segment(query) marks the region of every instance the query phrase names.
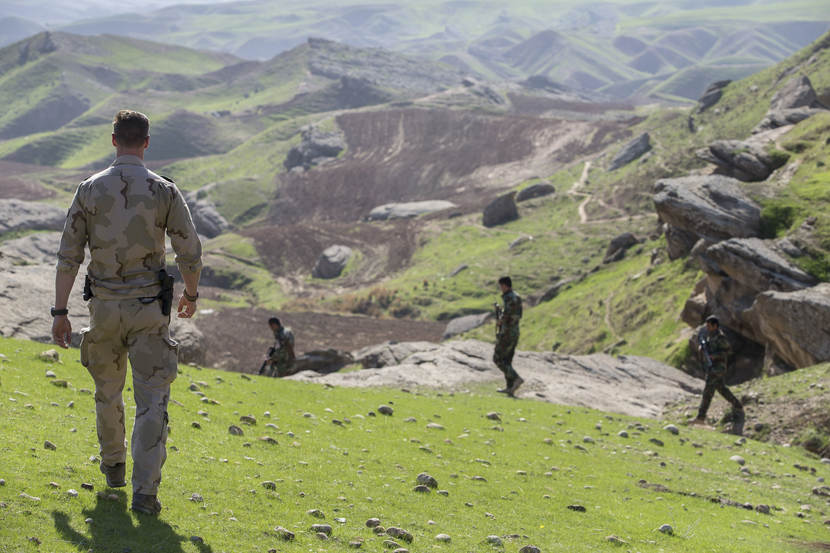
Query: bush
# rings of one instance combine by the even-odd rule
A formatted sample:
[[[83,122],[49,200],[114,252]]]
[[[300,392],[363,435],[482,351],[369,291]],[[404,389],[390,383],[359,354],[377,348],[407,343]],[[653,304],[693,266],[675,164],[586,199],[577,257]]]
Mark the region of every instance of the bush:
[[[761,236],[768,239],[775,238],[780,234],[790,229],[794,222],[797,214],[797,210],[794,206],[780,203],[769,203],[761,209]]]

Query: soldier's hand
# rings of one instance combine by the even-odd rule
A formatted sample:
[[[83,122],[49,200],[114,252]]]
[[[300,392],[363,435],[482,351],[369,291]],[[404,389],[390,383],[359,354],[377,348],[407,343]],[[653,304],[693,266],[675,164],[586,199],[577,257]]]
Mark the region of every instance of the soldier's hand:
[[[71,324],[67,315],[57,316],[53,318],[52,333],[53,341],[62,348],[68,348],[71,341]]]
[[[196,302],[192,302],[187,299],[183,294],[180,298],[177,309],[178,313],[177,318],[191,318],[195,314],[196,310]]]

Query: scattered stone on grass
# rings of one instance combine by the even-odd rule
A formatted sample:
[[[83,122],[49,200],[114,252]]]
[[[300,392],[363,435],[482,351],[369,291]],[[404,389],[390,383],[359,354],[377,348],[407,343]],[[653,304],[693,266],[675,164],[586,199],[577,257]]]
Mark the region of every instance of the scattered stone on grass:
[[[486,414],[486,418],[491,420],[500,421],[501,421],[501,419],[499,413],[495,412],[490,412]]]
[[[356,539],[352,539],[349,543],[349,546],[353,548],[361,548],[363,545],[363,540],[360,538],[354,538]]]
[[[41,499],[38,497],[32,496],[24,492],[23,492],[19,494],[19,497],[35,502],[40,502]]]
[[[58,448],[57,447],[54,443],[48,440],[47,439],[44,443],[44,448],[50,450],[54,451]]]
[[[372,529],[374,534],[381,535],[385,534],[386,530],[383,526],[377,526]]]
[[[281,526],[277,526],[274,530],[279,538],[285,541],[291,541],[295,539],[294,533]]]
[[[390,406],[386,405],[382,405],[377,408],[378,412],[384,415],[391,416],[394,412],[393,408]],[[370,416],[372,416],[372,414],[370,411]]]
[[[537,547],[533,545],[526,545],[519,550],[519,553],[541,553],[541,550]]]
[[[51,481],[53,482],[49,482],[48,486],[54,489],[60,488],[60,484],[57,483],[57,482]]]
[[[41,545],[42,542],[41,541],[38,537],[34,536],[32,536],[27,538],[29,542],[30,542],[36,545],[37,546]]]
[[[400,544],[392,540],[387,539],[382,542],[384,547],[388,549],[396,549],[400,547]]]
[[[448,490],[439,490],[436,492],[440,495],[444,496],[448,496],[449,494]]]
[[[79,497],[78,496],[79,494],[77,490],[73,489],[69,489],[68,491],[67,489],[67,495],[73,498]]]
[[[488,536],[487,536],[485,541],[489,544],[498,547],[502,547],[503,543],[500,537],[496,535],[490,535]]]
[[[42,352],[37,357],[42,361],[52,363],[56,363],[60,361],[60,356],[58,352],[54,349],[50,349]]]
[[[268,490],[276,490],[276,483],[272,481],[263,481],[261,484],[262,487]]]
[[[194,535],[190,537],[190,541],[195,544],[204,544],[204,540],[202,537]]]
[[[760,504],[755,507],[756,511],[762,514],[770,514],[770,508],[768,505],[764,504]]]
[[[664,429],[674,435],[678,435],[679,433],[679,429],[676,425],[672,424],[669,424],[664,427]]]
[[[56,378],[57,375],[51,370],[47,370],[45,373],[45,377],[48,378]]]
[[[373,528],[378,527],[380,524],[380,520],[377,518],[369,518],[365,523],[366,527]]]
[[[267,443],[271,445],[278,445],[278,441],[274,438],[270,436],[263,436],[259,438],[259,441],[262,442]]]
[[[252,415],[244,415],[240,417],[240,422],[244,423],[245,424],[254,425],[258,424],[256,418]]]
[[[322,533],[329,537],[332,533],[332,527],[328,524],[312,524],[311,527],[311,531],[317,533]]]
[[[605,538],[605,540],[615,545],[626,545],[629,543],[614,535],[610,535]]]
[[[231,425],[228,429],[229,434],[237,436],[242,436],[244,435],[244,431],[240,427],[235,425]]]
[[[394,538],[400,539],[408,543],[412,543],[413,539],[413,535],[407,531],[403,529],[395,527],[391,527],[386,529],[386,534]]]
[[[447,534],[442,534],[444,533],[436,535],[435,539],[438,541],[442,542],[447,543],[451,542],[451,537]]]
[[[81,488],[89,491],[92,491],[94,488],[93,484],[89,483],[82,483],[81,486]]]
[[[204,501],[204,499],[202,495],[194,492],[191,496],[190,501],[200,503]]]
[[[730,457],[730,461],[736,462],[737,463],[742,466],[745,464],[745,459],[742,457],[738,455],[734,455]]]
[[[471,477],[471,480],[475,481],[486,482],[487,482],[486,478],[482,476],[478,475]]]
[[[583,438],[583,442],[586,443],[591,444],[595,443],[595,441],[592,437],[588,436],[586,436]]]
[[[619,437],[624,438],[628,438],[629,436],[628,432],[624,430],[621,430],[618,434]]]
[[[58,380],[53,380],[52,379],[51,384],[57,387],[64,388],[68,388],[69,384],[67,380],[61,379],[56,379]]]
[[[567,506],[567,508],[573,511],[580,512],[586,512],[586,508],[584,506],[577,504],[572,504]]]
[[[195,429],[201,429],[201,425],[199,422],[195,422],[195,421],[191,423],[191,427]]]
[[[424,485],[418,485],[414,487],[413,491],[419,493],[428,493],[431,491],[430,488]]]
[[[429,429],[439,430],[443,430],[446,428],[442,425],[437,423],[431,422],[426,425],[426,428]]]
[[[664,446],[664,442],[656,438],[651,438],[650,437],[649,442],[660,447],[662,447]]]
[[[420,473],[416,478],[416,480],[419,484],[424,485],[430,488],[438,488],[438,483],[436,479],[427,473]]]
[[[308,510],[307,513],[305,513],[315,518],[322,519],[326,518],[324,514],[321,510],[317,509],[312,509]]]
[[[657,529],[664,534],[673,535],[673,529],[671,525],[667,524],[663,524]]]

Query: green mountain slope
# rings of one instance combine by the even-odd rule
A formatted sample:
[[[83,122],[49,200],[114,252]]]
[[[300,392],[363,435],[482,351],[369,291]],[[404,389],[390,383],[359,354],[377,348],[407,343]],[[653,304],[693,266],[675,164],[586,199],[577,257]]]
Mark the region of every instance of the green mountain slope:
[[[168,454],[160,496],[165,508],[157,519],[128,512],[129,493],[105,488],[98,466],[91,379],[77,361],[77,349],[61,353],[63,362],[52,365],[36,358],[44,345],[0,338],[0,414],[3,418],[0,475],[0,551],[140,551],[171,552],[352,551],[358,541],[364,550],[382,551],[390,539],[411,550],[456,551],[516,550],[528,544],[556,552],[623,550],[697,552],[818,551],[827,543],[821,479],[830,476],[827,466],[802,450],[751,441],[741,445],[729,436],[680,426],[679,436],[662,429],[665,423],[543,403],[510,400],[485,391],[450,394],[418,393],[379,389],[339,389],[182,366],[172,392]],[[403,528],[411,537],[411,543],[372,531],[365,521],[377,517],[384,528]],[[443,492],[415,493],[416,476],[426,471]],[[321,540],[311,525],[330,524],[331,535]],[[380,404],[394,407],[392,416],[376,414]],[[295,538],[285,542],[275,528],[285,527]],[[229,435],[229,425],[241,426],[244,436]],[[135,408],[127,391],[128,425]],[[239,422],[243,415],[252,415],[256,424]],[[488,536],[497,536],[503,547],[488,543]],[[665,523],[672,527],[671,534],[657,531]],[[747,463],[743,467],[731,458],[737,454]],[[815,370],[826,382],[826,367]],[[499,420],[486,418],[493,411]]]

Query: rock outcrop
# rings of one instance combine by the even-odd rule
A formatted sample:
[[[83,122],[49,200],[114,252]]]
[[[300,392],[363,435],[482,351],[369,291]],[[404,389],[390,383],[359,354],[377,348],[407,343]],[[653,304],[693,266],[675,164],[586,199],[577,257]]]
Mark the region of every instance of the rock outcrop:
[[[312,276],[316,278],[331,279],[339,277],[351,258],[353,253],[352,249],[346,246],[340,245],[333,245],[323,251],[312,271]]]
[[[283,164],[286,169],[290,170],[296,167],[301,167],[306,170],[327,160],[337,157],[346,147],[345,137],[340,131],[324,131],[314,126],[306,126],[301,129],[301,144],[290,149]]]
[[[312,371],[318,373],[325,374],[335,372],[355,361],[350,353],[341,351],[334,349],[308,351],[296,357],[293,369],[295,373],[302,371]]]
[[[703,383],[679,370],[647,358],[625,356],[617,357],[601,354],[570,357],[553,353],[517,352],[514,361],[526,382],[519,392],[520,397],[534,397],[557,403],[582,406],[630,415],[655,417],[660,415],[666,404],[700,392]],[[347,386],[382,386],[413,387],[426,386],[444,389],[459,389],[474,384],[491,383],[495,386],[503,382],[502,374],[491,361],[493,345],[478,341],[467,340],[436,344],[424,342],[385,344],[368,348],[355,353],[355,360],[368,368],[346,373],[334,373],[322,376],[307,372],[294,375],[289,378]]]
[[[457,207],[454,203],[448,201],[438,200],[383,204],[372,209],[367,218],[368,220],[373,221],[413,218],[418,216],[437,212]]]
[[[48,204],[11,199],[0,199],[0,235],[10,232],[36,230],[51,230],[55,231],[63,229],[66,216],[66,210]]]
[[[644,133],[625,145],[622,149],[612,160],[608,170],[614,171],[628,164],[637,159],[647,152],[651,150],[650,137],[648,133]]]
[[[446,340],[455,336],[465,333],[481,326],[487,322],[492,317],[492,313],[483,313],[479,314],[474,314],[455,318],[449,321],[445,330],[442,336],[442,340]]]
[[[712,107],[719,102],[723,94],[723,90],[731,83],[731,80],[723,80],[712,83],[704,92],[703,95],[699,98],[698,103],[697,112],[701,113]]]
[[[171,336],[179,345],[178,359],[180,363],[184,363],[203,364],[205,360],[205,350],[206,346],[204,334],[198,329],[192,320],[186,319],[180,319],[175,316],[171,318],[170,331]]]
[[[810,80],[806,75],[792,77],[773,97],[770,103],[770,108],[765,117],[753,131],[755,133],[784,126],[798,123],[827,108],[819,100]]]
[[[205,189],[185,194],[185,199],[192,216],[193,221],[198,233],[208,238],[213,238],[227,231],[231,226],[227,220],[219,213],[214,203],[208,199]]]
[[[516,192],[510,192],[495,199],[484,209],[483,216],[483,226],[488,227],[496,226],[519,219],[519,215],[515,200]]]
[[[759,295],[746,315],[752,320],[763,343],[778,357],[793,367],[799,368],[830,361],[830,284],[824,283],[810,288],[789,292],[769,291]]]
[[[546,183],[538,183],[529,186],[519,191],[515,199],[516,202],[520,202],[536,198],[550,195],[555,193],[555,188],[553,185]]]
[[[696,152],[697,157],[718,166],[719,172],[746,182],[761,181],[765,180],[777,169],[786,163],[789,156],[783,153],[774,155],[758,145],[749,141],[726,140],[719,140],[714,142],[709,146]]]
[[[606,251],[603,263],[609,263],[621,260],[624,256],[626,251],[633,246],[639,243],[639,241],[631,232],[626,232],[612,239]]]
[[[742,192],[736,179],[717,175],[708,175],[659,180],[655,186],[654,204],[660,219],[671,227],[680,231],[674,239],[675,245],[673,260],[689,243],[693,244],[701,238],[711,242],[715,242],[735,237],[751,237],[758,236],[760,232],[760,207]],[[678,247],[677,242],[682,242],[684,247]],[[685,255],[690,249],[680,254]]]

